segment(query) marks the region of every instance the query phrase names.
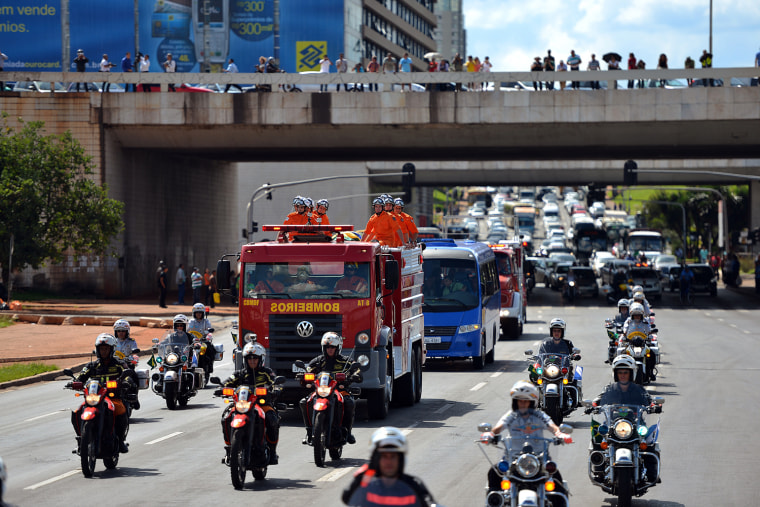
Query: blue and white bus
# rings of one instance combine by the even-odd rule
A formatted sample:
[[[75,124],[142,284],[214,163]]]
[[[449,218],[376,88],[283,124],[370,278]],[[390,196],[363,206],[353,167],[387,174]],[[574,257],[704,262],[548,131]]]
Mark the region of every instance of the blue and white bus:
[[[427,358],[455,358],[466,359],[472,357],[475,369],[480,369],[494,360],[495,344],[499,336],[500,322],[499,318],[501,294],[495,256],[492,250],[485,244],[469,240],[431,239],[425,241],[426,247],[423,251],[424,281],[423,285],[424,299],[423,305],[425,338]]]

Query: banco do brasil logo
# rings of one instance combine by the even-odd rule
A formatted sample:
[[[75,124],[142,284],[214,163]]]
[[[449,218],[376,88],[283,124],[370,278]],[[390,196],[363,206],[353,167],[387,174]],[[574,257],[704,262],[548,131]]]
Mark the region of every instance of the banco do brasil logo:
[[[297,72],[312,71],[319,70],[319,62],[327,52],[327,41],[297,41],[296,46],[296,52]]]

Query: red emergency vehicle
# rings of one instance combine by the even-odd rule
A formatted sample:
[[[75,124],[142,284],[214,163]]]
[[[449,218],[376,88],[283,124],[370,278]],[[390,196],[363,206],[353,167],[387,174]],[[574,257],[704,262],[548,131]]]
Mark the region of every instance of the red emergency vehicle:
[[[501,303],[500,318],[502,334],[502,339],[516,339],[522,334],[524,325],[527,319],[527,286],[524,273],[525,257],[525,245],[518,240],[490,245],[496,257],[501,289]]]
[[[385,418],[391,401],[401,405],[411,405],[420,400],[422,389],[422,367],[425,357],[422,293],[423,276],[421,248],[389,248],[373,242],[346,241],[342,232],[353,231],[353,225],[309,226],[268,225],[261,229],[278,233],[277,240],[243,245],[239,258],[239,329],[234,357],[236,369],[242,366],[241,351],[247,339],[255,339],[267,349],[266,365],[287,378],[281,399],[286,402],[297,402],[306,392],[294,378],[300,370],[292,364],[297,360],[307,362],[322,353],[320,343],[322,335],[328,331],[339,332],[344,338],[342,353],[362,364],[363,383],[353,386],[361,388],[361,397],[367,399],[369,417],[377,419]],[[223,259],[218,264],[217,273],[219,282],[229,279],[230,261]]]

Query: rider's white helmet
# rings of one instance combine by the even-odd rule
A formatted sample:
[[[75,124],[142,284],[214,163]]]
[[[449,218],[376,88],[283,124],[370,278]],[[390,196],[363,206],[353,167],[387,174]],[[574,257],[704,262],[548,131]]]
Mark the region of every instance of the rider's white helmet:
[[[632,289],[632,291],[635,295],[636,292],[641,292],[643,295],[644,290],[643,286],[639,285],[635,285]]]
[[[629,300],[625,298],[621,298],[618,302],[617,304],[618,308],[623,307],[629,307],[630,305]]]
[[[636,315],[640,315],[643,317],[645,314],[644,306],[640,303],[633,303],[630,307],[630,308],[629,312],[631,316]]]
[[[321,341],[321,345],[323,354],[326,354],[326,346],[333,346],[337,347],[337,354],[341,354],[343,339],[339,334],[335,332],[330,331],[323,334]]]
[[[370,443],[371,450],[373,453],[379,450],[383,452],[396,452],[406,454],[408,450],[408,445],[405,437],[399,428],[389,426],[378,428],[372,435]]]
[[[635,360],[629,355],[625,354],[626,355],[620,355],[614,358],[612,364],[614,380],[617,382],[618,380],[617,375],[617,371],[622,369],[626,369],[630,370],[630,379],[632,382],[636,366]]]
[[[127,331],[125,339],[129,339],[130,327],[129,322],[123,319],[119,319],[114,323],[113,327],[114,331],[114,335],[118,336],[116,331]]]
[[[243,349],[243,358],[246,362],[249,356],[259,356],[259,363],[260,367],[263,364],[266,353],[266,351],[262,345],[258,343],[254,342],[248,342]]]
[[[638,291],[633,293],[633,300],[639,302],[643,302],[645,299],[645,295],[643,291]]]
[[[193,317],[195,318],[197,312],[201,312],[203,315],[200,319],[205,318],[206,315],[205,310],[206,310],[205,306],[201,303],[197,303],[193,305],[192,310]]]
[[[189,320],[186,315],[182,314],[177,314],[173,319],[173,329],[176,329],[178,324],[184,324],[185,326],[185,331],[187,331],[187,326],[189,322]]]
[[[560,329],[562,330],[561,337],[564,338],[566,326],[566,324],[564,320],[560,318],[554,318],[550,323],[549,332],[550,330],[550,336],[552,336],[552,330],[556,328],[556,329]]]
[[[527,381],[519,381],[514,384],[510,391],[510,395],[513,400],[525,400],[535,402],[537,402],[539,397],[539,392],[535,385]]]
[[[102,333],[97,336],[95,343],[95,348],[97,353],[97,348],[101,345],[108,345],[111,349],[110,356],[113,356],[117,344],[116,339],[114,336],[108,333]]]

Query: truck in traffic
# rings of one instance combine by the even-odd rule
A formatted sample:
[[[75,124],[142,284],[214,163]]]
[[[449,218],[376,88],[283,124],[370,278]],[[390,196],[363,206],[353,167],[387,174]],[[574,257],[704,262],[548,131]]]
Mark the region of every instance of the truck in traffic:
[[[496,244],[489,245],[495,254],[501,292],[501,300],[500,319],[502,339],[517,339],[523,332],[524,325],[527,320],[527,299],[528,293],[525,275],[525,245],[519,240],[515,240]]]
[[[322,353],[320,339],[326,331],[336,331],[344,337],[342,353],[362,364],[363,383],[353,385],[361,388],[361,397],[366,398],[369,417],[376,419],[384,419],[392,401],[402,405],[411,405],[420,400],[422,391],[422,369],[426,355],[424,342],[422,249],[418,247],[389,248],[373,242],[345,241],[344,232],[353,230],[353,226],[306,226],[266,225],[262,230],[279,233],[276,240],[243,245],[240,253],[224,255],[216,267],[220,289],[227,289],[231,266],[227,257],[236,257],[239,263],[239,311],[237,341],[233,355],[236,369],[242,366],[242,350],[247,341],[255,340],[267,350],[266,365],[287,379],[281,400],[287,403],[296,402],[307,393],[295,377],[301,370],[293,364],[297,360],[308,361]]]

